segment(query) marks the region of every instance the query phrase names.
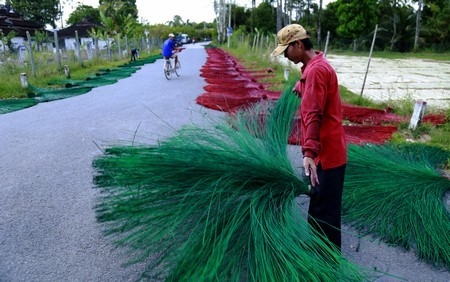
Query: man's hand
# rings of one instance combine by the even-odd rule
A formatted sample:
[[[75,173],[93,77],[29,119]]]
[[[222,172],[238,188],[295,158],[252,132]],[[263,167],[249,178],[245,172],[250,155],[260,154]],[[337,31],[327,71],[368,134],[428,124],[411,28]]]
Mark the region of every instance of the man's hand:
[[[303,160],[303,166],[305,170],[305,175],[310,177],[311,184],[313,187],[319,184],[319,181],[317,173],[317,168],[315,164],[313,159],[309,157],[304,157]]]

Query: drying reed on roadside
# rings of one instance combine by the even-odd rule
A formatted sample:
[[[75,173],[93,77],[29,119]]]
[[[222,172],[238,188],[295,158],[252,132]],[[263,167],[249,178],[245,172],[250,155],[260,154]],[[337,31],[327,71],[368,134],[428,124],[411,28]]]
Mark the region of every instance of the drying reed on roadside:
[[[450,192],[450,180],[443,177],[440,167],[447,162],[450,157],[450,153],[442,149],[421,144],[407,144],[397,145],[387,144],[382,146],[375,145],[357,146],[353,145],[349,147],[349,158],[346,176],[343,200],[344,218],[366,234],[370,233],[378,236],[383,240],[392,244],[396,244],[415,251],[421,259],[436,265],[450,267],[450,214],[443,201],[444,194]]]
[[[109,148],[105,155],[96,159],[93,164],[97,171],[94,182],[102,192],[97,206],[98,220],[107,223],[105,227],[107,234],[113,235],[119,245],[130,247],[135,262],[145,262],[148,266],[144,276],[172,281],[361,281],[362,275],[360,269],[343,258],[338,251],[329,247],[321,236],[309,228],[295,201],[297,195],[308,193],[307,184],[297,176],[288,157],[287,142],[291,130],[292,120],[301,101],[287,89],[274,108],[261,113],[258,107],[251,108],[255,114],[239,112],[228,120],[211,128],[188,126],[180,130],[176,134],[157,145]]]

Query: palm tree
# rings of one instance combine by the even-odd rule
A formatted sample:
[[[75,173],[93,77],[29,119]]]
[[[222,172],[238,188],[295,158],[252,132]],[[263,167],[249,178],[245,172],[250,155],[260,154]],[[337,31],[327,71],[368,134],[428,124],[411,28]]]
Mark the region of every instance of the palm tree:
[[[180,26],[184,25],[184,22],[181,17],[182,16],[176,15],[173,18],[173,20],[166,23],[170,26]]]

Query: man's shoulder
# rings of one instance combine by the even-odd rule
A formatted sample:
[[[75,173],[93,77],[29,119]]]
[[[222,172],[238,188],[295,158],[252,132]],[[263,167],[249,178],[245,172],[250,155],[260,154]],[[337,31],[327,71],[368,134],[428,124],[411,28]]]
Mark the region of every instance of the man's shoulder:
[[[316,56],[314,59],[309,62],[303,73],[302,78],[308,78],[306,77],[313,78],[322,80],[326,80],[332,77],[337,77],[337,75],[334,69],[325,57],[320,57]]]
[[[334,73],[334,69],[333,68],[321,51],[320,53],[313,58],[308,64],[309,68],[310,71],[316,70],[321,71],[319,70],[333,71]]]

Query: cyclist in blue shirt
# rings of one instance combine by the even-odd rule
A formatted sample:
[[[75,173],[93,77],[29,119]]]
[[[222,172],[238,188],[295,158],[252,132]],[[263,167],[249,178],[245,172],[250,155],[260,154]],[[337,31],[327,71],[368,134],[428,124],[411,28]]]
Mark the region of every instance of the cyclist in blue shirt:
[[[178,59],[177,53],[179,52],[181,48],[175,46],[174,38],[174,34],[170,33],[168,39],[164,41],[162,48],[162,56],[167,59],[168,58],[174,58],[175,60],[175,66],[177,65]]]

